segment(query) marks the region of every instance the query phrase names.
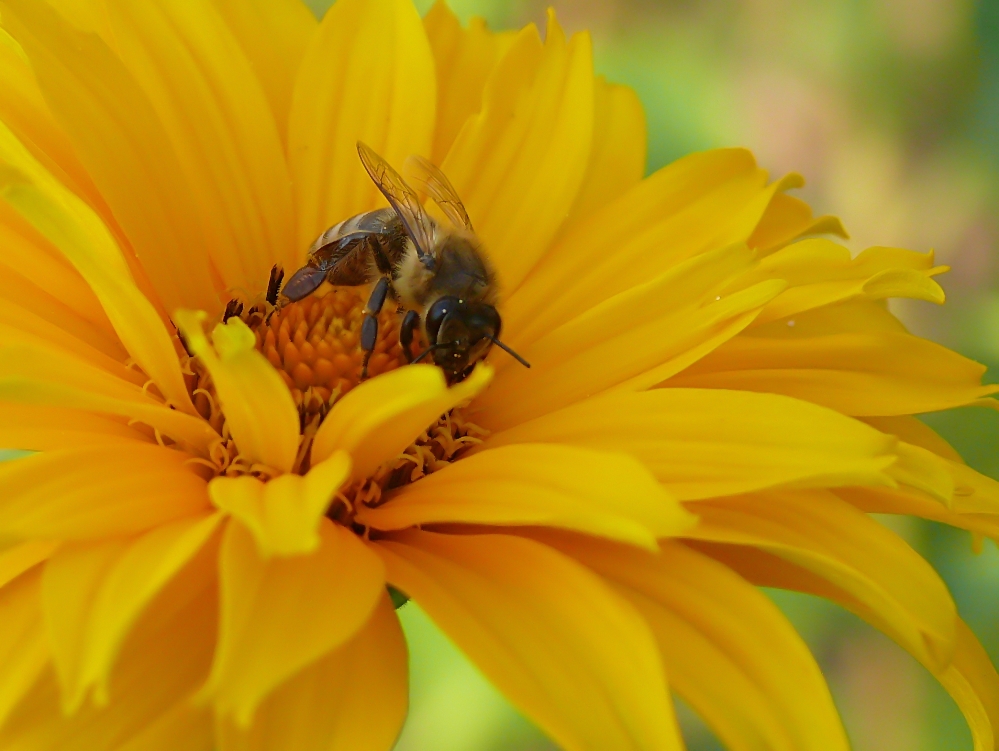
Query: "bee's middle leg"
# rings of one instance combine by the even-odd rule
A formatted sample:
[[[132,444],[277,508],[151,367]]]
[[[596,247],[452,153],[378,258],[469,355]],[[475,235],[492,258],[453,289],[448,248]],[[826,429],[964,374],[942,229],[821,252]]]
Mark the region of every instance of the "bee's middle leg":
[[[365,318],[362,324],[360,341],[364,356],[361,374],[361,381],[368,379],[368,364],[377,342],[378,326],[377,316],[382,308],[390,290],[390,281],[388,277],[381,277],[375,285],[365,307],[364,314]]]

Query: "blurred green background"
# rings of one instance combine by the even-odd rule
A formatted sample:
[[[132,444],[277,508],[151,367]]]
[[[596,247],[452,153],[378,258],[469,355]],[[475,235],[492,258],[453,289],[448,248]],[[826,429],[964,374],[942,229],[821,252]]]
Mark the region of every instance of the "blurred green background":
[[[591,30],[598,71],[637,90],[646,108],[650,135],[649,170],[691,151],[720,146],[747,145],[773,174],[800,171],[809,183],[800,194],[819,212],[842,216],[855,251],[874,244],[936,251],[939,261],[954,267],[941,281],[950,298],[943,309],[920,303],[896,308],[911,328],[995,368],[999,365],[999,295],[996,246],[999,222],[999,3],[952,0],[558,0],[552,3],[567,31]],[[882,635],[831,605],[801,596],[772,593],[807,639],[825,670],[856,751],[954,751],[971,748],[970,737],[954,704],[916,662]],[[554,748],[493,690],[411,603],[401,611],[413,651],[413,710],[397,751],[537,751]],[[930,560],[949,582],[960,609],[999,665],[999,551],[990,543],[975,557],[966,534],[907,519],[885,519]],[[927,418],[978,469],[999,478],[999,415],[971,409]],[[484,16],[493,28],[518,27],[531,20],[543,26],[544,0],[450,0],[464,22],[472,15]],[[721,748],[695,717],[681,706],[680,715],[691,751]]]

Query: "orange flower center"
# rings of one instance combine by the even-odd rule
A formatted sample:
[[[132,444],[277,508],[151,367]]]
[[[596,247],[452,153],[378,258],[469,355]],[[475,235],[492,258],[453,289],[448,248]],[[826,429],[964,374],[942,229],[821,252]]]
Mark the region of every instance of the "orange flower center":
[[[300,409],[308,418],[329,408],[333,401],[359,384],[364,352],[358,346],[365,302],[363,288],[333,287],[265,315],[261,309],[252,309],[244,319],[257,336],[257,347],[280,373]],[[373,377],[407,364],[399,340],[399,316],[389,300],[379,315],[379,336],[368,366],[369,376]]]
[[[317,294],[278,309],[262,303],[243,311],[238,305],[233,309],[256,335],[256,346],[281,375],[300,411],[301,440],[295,471],[303,474],[309,470],[311,443],[322,422],[337,399],[359,384],[363,355],[359,340],[366,297],[364,288],[324,287]],[[472,445],[479,442],[486,432],[464,418],[461,408],[445,414],[414,441],[395,462],[343,489],[330,509],[330,516],[341,523],[349,525],[359,504],[378,505],[387,491],[411,483],[459,458]],[[224,438],[214,459],[217,473],[232,476],[250,474],[266,481],[270,477],[262,468],[244,463],[227,429],[224,416],[208,372],[196,358],[188,360],[190,389],[196,408]],[[401,317],[388,301],[379,316],[379,336],[369,364],[369,377],[374,377],[407,364],[398,338]],[[424,347],[419,334],[413,349]]]

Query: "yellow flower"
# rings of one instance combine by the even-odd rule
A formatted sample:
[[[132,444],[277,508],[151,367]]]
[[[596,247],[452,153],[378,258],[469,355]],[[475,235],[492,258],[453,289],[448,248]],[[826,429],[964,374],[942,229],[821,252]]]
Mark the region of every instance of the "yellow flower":
[[[754,583],[813,593],[840,603],[890,634],[939,678],[965,712],[980,749],[994,748],[999,712],[999,677],[929,564],[865,512],[913,514],[997,536],[998,486],[964,466],[952,449],[911,415],[983,401],[982,367],[905,331],[883,303],[890,296],[943,302],[931,255],[875,247],[855,258],[831,240],[798,238],[843,230],[785,192],[801,184],[795,175],[773,183],[744,150],[695,153],[643,180],[645,125],[634,93],[593,76],[588,36],[565,37],[552,17],[543,42],[536,28],[494,35],[477,21],[465,30],[442,4],[421,21],[408,0],[339,0],[320,24],[295,0],[0,0],[0,193],[0,446],[40,452],[0,467],[0,748],[7,749],[294,749],[389,750],[407,712],[407,652],[386,585],[415,599],[497,686],[566,750],[681,749],[668,692],[682,695],[733,749],[846,749],[845,736],[819,669],[798,636]],[[358,386],[360,292],[340,287],[277,310],[264,300],[271,268],[298,269],[312,240],[328,226],[380,203],[354,152],[360,138],[396,165],[418,153],[441,165],[460,193],[502,279],[503,337],[534,365],[526,371],[500,352],[451,390],[433,365],[400,366],[395,312],[386,312],[372,379]],[[232,297],[244,310],[221,321]]]

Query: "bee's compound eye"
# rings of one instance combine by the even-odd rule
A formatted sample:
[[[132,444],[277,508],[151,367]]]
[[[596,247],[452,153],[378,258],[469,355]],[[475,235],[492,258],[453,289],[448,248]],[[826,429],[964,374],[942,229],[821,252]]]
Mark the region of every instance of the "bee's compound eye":
[[[425,321],[427,333],[431,344],[437,343],[437,338],[442,324],[446,316],[453,312],[458,306],[458,300],[453,297],[444,297],[439,299],[432,305],[427,313]]]

